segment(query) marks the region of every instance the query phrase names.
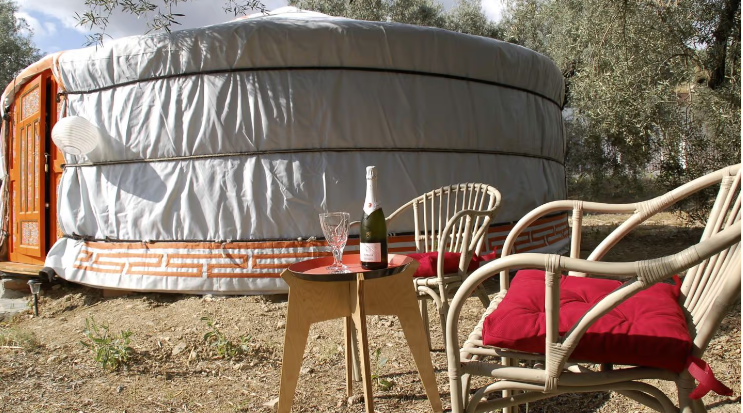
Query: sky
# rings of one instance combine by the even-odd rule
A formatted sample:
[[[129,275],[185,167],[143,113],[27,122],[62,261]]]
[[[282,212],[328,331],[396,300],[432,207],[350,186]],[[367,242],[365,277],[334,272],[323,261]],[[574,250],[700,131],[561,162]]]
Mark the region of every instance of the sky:
[[[88,30],[76,26],[75,13],[85,11],[84,0],[15,0],[19,7],[17,16],[26,19],[33,31],[33,39],[37,47],[45,54],[84,47]],[[232,20],[233,16],[226,13],[222,10],[223,0],[191,0],[173,7],[173,12],[185,14],[179,21],[182,26],[176,26],[173,30],[205,26]],[[110,18],[107,33],[116,38],[146,33],[146,20],[139,20],[134,16],[118,13]],[[485,14],[491,19],[496,20],[500,18],[504,0],[481,0]],[[287,5],[288,0],[262,0],[268,10]],[[456,0],[440,0],[448,10]]]

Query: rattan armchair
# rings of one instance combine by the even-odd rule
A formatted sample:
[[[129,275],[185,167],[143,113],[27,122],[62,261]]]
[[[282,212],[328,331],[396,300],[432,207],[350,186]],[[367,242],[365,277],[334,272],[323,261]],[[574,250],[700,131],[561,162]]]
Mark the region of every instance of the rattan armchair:
[[[699,178],[657,198],[642,203],[617,205],[575,201],[559,201],[546,204],[524,217],[514,228],[506,240],[501,258],[482,267],[468,277],[451,302],[446,329],[447,351],[453,413],[500,410],[509,411],[514,406],[567,393],[602,391],[614,391],[661,412],[706,412],[699,393],[693,392],[697,366],[684,361],[680,372],[641,364],[614,369],[608,363],[599,369],[593,368],[601,362],[576,359],[572,355],[593,325],[623,303],[631,303],[633,296],[686,271],[676,301],[671,301],[686,322],[690,342],[688,360],[700,360],[731,302],[740,296],[741,276],[740,165],[734,165]],[[622,263],[597,262],[623,237],[646,219],[694,193],[719,183],[720,188],[700,242],[676,254],[651,260]],[[525,352],[519,349],[489,346],[483,343],[483,329],[488,316],[496,312],[509,296],[510,271],[525,268],[544,269],[543,308],[545,333],[542,352]],[[564,210],[573,210],[572,244],[569,258],[551,254],[509,254],[519,233],[540,216]],[[587,275],[623,280],[623,284],[597,301],[561,335],[558,325],[562,316],[560,294],[566,280]],[[491,305],[461,348],[458,339],[459,319],[463,304],[482,282],[500,272],[501,291],[492,298]],[[601,243],[586,259],[579,259],[582,215],[584,211],[633,214]],[[658,388],[641,381],[647,379],[667,380],[676,383],[678,406]],[[473,392],[469,390],[472,375],[493,377],[496,381]],[[496,392],[502,392],[502,398],[494,397]]]
[[[411,208],[414,231],[413,235],[416,251],[421,253],[438,252],[436,276],[415,278],[413,282],[420,301],[420,307],[430,348],[430,324],[426,300],[432,300],[436,305],[443,335],[445,328],[449,301],[468,274],[467,270],[471,260],[482,252],[491,222],[501,204],[501,195],[497,189],[489,185],[478,183],[465,183],[447,186],[422,194],[403,205],[387,216],[388,229],[391,223],[401,217],[410,217]],[[457,271],[452,273],[444,273],[444,252],[454,252],[460,254]],[[477,288],[477,293],[484,306],[489,306],[489,299],[483,288]],[[355,221],[352,226],[359,224]]]

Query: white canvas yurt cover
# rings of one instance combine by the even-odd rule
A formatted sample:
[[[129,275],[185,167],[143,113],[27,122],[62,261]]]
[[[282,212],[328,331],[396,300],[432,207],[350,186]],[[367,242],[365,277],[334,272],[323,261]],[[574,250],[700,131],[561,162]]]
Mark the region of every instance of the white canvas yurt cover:
[[[288,290],[278,274],[291,263],[325,251],[317,213],[328,211],[347,211],[360,220],[367,165],[377,165],[383,208],[388,213],[423,192],[454,183],[479,182],[494,185],[503,195],[503,205],[491,230],[489,247],[502,243],[507,227],[534,207],[565,196],[565,142],[561,113],[564,91],[562,74],[548,58],[524,48],[503,42],[431,28],[329,17],[315,13],[298,12],[249,18],[202,28],[109,41],[102,47],[68,51],[55,55],[54,74],[62,88],[63,114],[85,118],[101,130],[99,146],[86,156],[65,155],[65,168],[58,189],[58,221],[63,236],[50,249],[45,264],[66,280],[100,287],[153,291],[240,293],[276,293]],[[532,232],[543,237],[523,245],[555,251],[567,243],[567,221],[562,216],[538,222]],[[401,220],[392,229],[391,246],[414,245],[403,236],[414,229]]]

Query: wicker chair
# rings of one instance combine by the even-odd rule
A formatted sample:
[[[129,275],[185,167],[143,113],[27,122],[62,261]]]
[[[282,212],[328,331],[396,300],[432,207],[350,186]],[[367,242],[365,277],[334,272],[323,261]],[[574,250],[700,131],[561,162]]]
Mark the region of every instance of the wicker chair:
[[[616,369],[593,359],[589,363],[602,365],[598,372],[570,356],[581,341],[588,338],[586,332],[601,318],[637,293],[686,270],[686,274],[678,292],[678,312],[686,321],[690,338],[688,359],[700,360],[732,301],[739,297],[741,282],[740,165],[734,165],[699,178],[657,198],[642,203],[617,205],[576,201],[559,201],[545,204],[520,220],[507,238],[501,258],[482,267],[469,276],[452,300],[446,332],[448,364],[453,412],[510,411],[512,406],[568,393],[612,390],[661,412],[705,412],[700,394],[692,394],[700,364],[684,362],[681,372],[638,365]],[[720,188],[700,243],[676,254],[657,259],[625,263],[597,262],[630,231],[651,216],[694,193],[718,183]],[[544,302],[544,352],[527,352],[484,345],[483,341],[485,320],[505,299],[509,290],[509,270],[535,268],[544,270]],[[565,210],[573,210],[571,257],[543,254],[510,254],[518,234],[539,216]],[[605,278],[629,280],[596,302],[561,336],[558,326],[561,315],[560,294],[564,280],[587,276],[585,274],[601,275]],[[459,316],[464,303],[481,282],[500,272],[501,291],[494,296],[488,309],[461,348],[458,339]],[[579,259],[582,215],[584,211],[634,214],[598,245],[586,260]],[[639,380],[657,379],[675,382],[678,393],[679,408],[658,388]],[[496,381],[470,394],[471,375],[494,377]],[[503,397],[488,400],[488,395],[502,390]],[[500,363],[486,362],[485,357],[500,357]],[[568,276],[562,281],[561,274],[567,271]],[[701,374],[706,387],[708,377]]]
[[[436,277],[414,278],[414,285],[421,303],[420,307],[430,348],[430,326],[426,300],[433,300],[437,307],[443,334],[446,324],[446,315],[448,311],[448,301],[467,276],[467,268],[473,257],[478,256],[483,248],[489,226],[501,203],[501,195],[497,189],[489,185],[477,183],[467,183],[443,187],[421,195],[403,205],[385,218],[388,224],[403,216],[408,216],[411,208],[414,227],[414,237],[416,252],[438,252],[437,272]],[[444,275],[443,252],[459,252],[460,256],[457,272]],[[484,306],[489,306],[489,299],[483,288],[477,288],[477,293]],[[351,226],[359,224],[355,221]]]

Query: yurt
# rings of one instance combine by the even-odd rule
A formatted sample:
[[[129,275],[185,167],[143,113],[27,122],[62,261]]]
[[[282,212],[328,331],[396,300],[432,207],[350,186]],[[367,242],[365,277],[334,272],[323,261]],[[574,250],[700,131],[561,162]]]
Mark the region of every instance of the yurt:
[[[130,37],[107,42],[102,46],[54,53],[23,71],[3,94],[2,164],[0,168],[5,259],[0,271],[53,274],[69,281],[105,289],[228,294],[267,294],[288,291],[278,274],[293,262],[327,253],[317,214],[326,211],[347,211],[360,219],[365,189],[365,166],[377,165],[383,209],[388,213],[421,193],[454,183],[477,182],[493,185],[503,194],[503,205],[489,231],[488,250],[501,245],[511,225],[534,207],[566,196],[564,133],[561,112],[565,92],[562,75],[550,59],[525,48],[495,40],[412,25],[354,20],[292,10],[190,30]],[[560,251],[568,242],[567,216],[556,214],[534,223],[518,242],[519,250]],[[410,228],[400,221],[390,228],[390,248],[397,252],[414,251]],[[346,251],[359,248],[353,233]]]

